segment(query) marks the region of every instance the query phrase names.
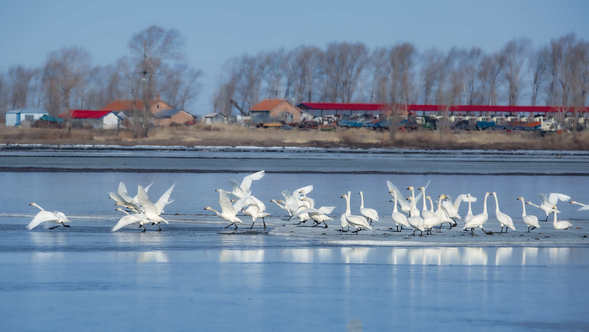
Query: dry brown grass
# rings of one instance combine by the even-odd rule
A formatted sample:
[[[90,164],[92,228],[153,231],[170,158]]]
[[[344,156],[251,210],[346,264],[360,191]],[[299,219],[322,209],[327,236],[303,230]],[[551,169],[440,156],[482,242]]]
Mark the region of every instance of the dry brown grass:
[[[271,128],[249,128],[236,125],[227,125],[223,124],[207,125],[200,124],[192,127],[172,127],[151,129],[147,138],[136,138],[133,132],[128,130],[114,131],[74,129],[69,133],[64,129],[18,128],[0,127],[0,143],[80,144],[152,145],[174,145],[193,146],[204,145],[247,146],[284,146],[353,147],[399,147],[433,149],[543,149],[566,150],[589,150],[589,131],[574,133],[551,133],[544,136],[531,132],[478,131],[464,132],[422,131],[389,133],[364,129],[338,129],[334,131],[306,130],[297,129],[287,130]]]

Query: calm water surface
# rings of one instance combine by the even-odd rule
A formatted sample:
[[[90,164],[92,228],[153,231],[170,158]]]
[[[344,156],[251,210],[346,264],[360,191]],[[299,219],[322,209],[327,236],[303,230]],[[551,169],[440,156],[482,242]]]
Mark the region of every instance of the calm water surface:
[[[390,208],[384,182],[388,179],[400,186],[429,184],[432,194],[470,192],[480,197],[486,191],[498,192],[502,208],[519,222],[520,204],[515,199],[519,194],[535,199],[538,192],[560,191],[589,202],[586,155],[556,156],[549,154],[531,154],[490,156],[485,154],[411,155],[406,165],[402,155],[348,153],[344,155],[322,153],[285,155],[274,152],[259,153],[231,152],[174,152],[176,159],[163,159],[155,152],[83,152],[78,160],[73,152],[51,157],[52,172],[29,170],[43,165],[44,155],[56,152],[37,151],[0,154],[0,167],[14,167],[0,173],[0,183],[5,189],[0,194],[0,311],[5,313],[0,323],[1,331],[210,330],[227,330],[238,326],[242,330],[356,330],[379,331],[395,329],[482,330],[589,330],[588,302],[589,246],[578,245],[477,246],[474,242],[466,246],[401,246],[332,245],[318,237],[272,235],[219,235],[222,225],[201,209],[218,202],[214,188],[230,186],[229,179],[242,177],[245,170],[267,169],[272,172],[252,186],[255,194],[265,201],[280,197],[280,191],[314,183],[313,196],[319,205],[335,205],[337,217],[344,209],[338,195],[348,190],[365,192],[368,204],[390,218]],[[133,194],[135,185],[154,183],[152,190],[157,195],[175,182],[174,201],[167,211],[169,219],[183,219],[181,223],[172,223],[162,232],[140,233],[131,228],[114,234],[109,232],[117,217],[105,193],[115,190],[119,181],[125,181]],[[51,231],[40,229],[30,232],[23,228],[35,211],[26,204],[34,200],[47,208],[61,210],[73,216],[72,229]],[[563,214],[584,230],[587,215],[563,205]],[[273,229],[279,229],[281,212],[268,202]],[[410,167],[411,162],[426,170],[446,169],[445,174],[433,174]],[[108,159],[107,165],[89,172],[86,166]],[[478,166],[465,171],[463,158]],[[543,174],[551,169],[559,170],[557,177]],[[474,206],[475,212],[481,209],[480,201]],[[512,175],[505,175],[504,169],[511,169]],[[84,169],[71,171],[82,163]],[[246,167],[240,162],[247,156]]]

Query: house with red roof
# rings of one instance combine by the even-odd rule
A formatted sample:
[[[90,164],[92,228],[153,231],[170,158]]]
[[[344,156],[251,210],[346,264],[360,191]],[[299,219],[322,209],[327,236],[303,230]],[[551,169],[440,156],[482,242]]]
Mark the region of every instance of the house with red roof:
[[[70,110],[59,115],[60,118],[71,121],[72,127],[77,128],[111,129],[116,129],[120,128],[123,118],[118,114],[110,110]]]
[[[257,124],[262,123],[277,122],[292,123],[296,123],[300,122],[301,115],[301,111],[284,99],[265,99],[251,107],[250,114],[252,122]]]

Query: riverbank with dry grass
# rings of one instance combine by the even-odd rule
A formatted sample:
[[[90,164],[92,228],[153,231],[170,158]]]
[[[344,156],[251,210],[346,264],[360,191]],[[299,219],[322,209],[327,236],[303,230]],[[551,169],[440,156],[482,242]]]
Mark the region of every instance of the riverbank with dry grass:
[[[152,128],[147,138],[136,138],[133,132],[128,130],[112,131],[84,129],[73,129],[69,132],[63,129],[20,128],[0,127],[0,144],[80,144],[121,145],[129,146],[138,145],[182,146],[265,146],[332,147],[374,148],[385,148],[389,147],[427,149],[488,149],[511,150],[522,149],[541,150],[589,150],[589,131],[577,132],[549,133],[543,136],[534,132],[474,131],[435,131],[423,130],[408,132],[398,131],[394,133],[387,131],[376,131],[368,129],[339,129],[332,131],[293,129],[289,130],[268,128],[251,128],[235,125],[220,125],[199,125],[187,127]]]

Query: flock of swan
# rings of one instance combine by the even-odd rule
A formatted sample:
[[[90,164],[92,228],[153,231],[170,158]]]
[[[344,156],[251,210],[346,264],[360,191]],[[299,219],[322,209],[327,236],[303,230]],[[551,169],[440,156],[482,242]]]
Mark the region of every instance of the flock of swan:
[[[473,214],[472,205],[478,199],[469,193],[459,194],[453,202],[447,194],[440,194],[437,199],[437,205],[427,193],[427,185],[416,188],[412,186],[407,187],[407,197],[391,182],[387,180],[386,184],[391,198],[393,231],[400,232],[405,229],[425,235],[431,234],[433,229],[441,230],[446,223],[449,229],[458,226],[459,221],[464,223],[459,227],[472,233],[478,229],[487,234],[492,234],[484,227],[489,218],[487,203],[489,196],[493,196],[495,207],[495,216],[503,233],[516,229],[513,219],[501,210],[497,193],[493,192],[486,192],[483,199],[483,211],[478,214]],[[148,193],[151,185],[144,187],[139,184],[136,196],[129,195],[125,184],[121,182],[116,192],[111,192],[107,195],[115,202],[116,210],[124,214],[112,228],[113,232],[130,225],[137,224],[143,233],[148,225],[157,226],[157,230],[161,231],[161,223],[169,224],[162,216],[165,207],[174,201],[170,200],[174,184],[161,195],[157,201],[150,200]],[[264,219],[270,215],[266,210],[266,205],[252,193],[251,187],[254,182],[262,179],[266,173],[262,170],[245,176],[240,183],[235,182],[231,190],[217,189],[220,212],[209,205],[203,209],[213,213],[229,223],[225,228],[232,227],[236,230],[243,222],[240,216],[245,215],[251,218],[250,230],[260,218],[265,231],[267,226]],[[314,199],[309,196],[313,189],[313,185],[308,185],[292,191],[281,191],[283,199],[271,199],[272,203],[287,212],[288,218],[298,224],[310,222],[313,227],[318,226],[328,227],[327,222],[334,220],[331,216],[336,206],[324,206],[316,207]],[[579,211],[589,210],[589,205],[572,200],[570,196],[560,193],[541,194],[542,200],[537,204],[522,197],[517,197],[522,206],[521,217],[529,232],[540,227],[539,217],[527,213],[526,204],[544,212],[546,222],[553,213],[553,228],[559,230],[569,229],[573,225],[568,221],[558,219],[558,202],[566,202],[580,206]],[[340,231],[356,233],[367,230],[372,230],[372,224],[380,222],[379,213],[374,209],[366,207],[363,192],[359,191],[360,207],[357,215],[351,212],[351,191],[340,195],[345,201],[345,212],[340,215]],[[45,210],[35,202],[28,204],[40,210],[26,227],[30,230],[46,222],[55,223],[48,229],[54,229],[61,226],[70,227],[68,217],[62,212]],[[468,203],[467,214],[463,218],[459,213],[462,202]]]

